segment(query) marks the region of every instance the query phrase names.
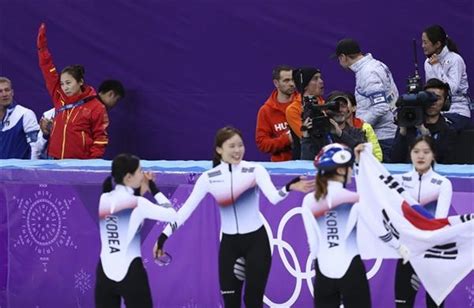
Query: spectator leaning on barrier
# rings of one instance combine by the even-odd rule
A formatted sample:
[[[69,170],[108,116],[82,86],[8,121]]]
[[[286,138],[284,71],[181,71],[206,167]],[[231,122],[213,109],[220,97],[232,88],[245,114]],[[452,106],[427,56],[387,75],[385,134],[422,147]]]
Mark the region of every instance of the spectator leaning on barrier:
[[[426,79],[436,78],[449,84],[452,93],[450,109],[443,115],[451,121],[450,125],[458,131],[467,127],[470,123],[470,114],[469,105],[470,99],[468,95],[468,79],[466,71],[466,66],[463,59],[460,55],[456,46],[451,38],[449,38],[444,29],[438,25],[434,25],[425,29],[422,34],[422,45],[423,51],[427,58],[424,64]]]
[[[436,78],[428,80],[424,87],[424,90],[434,94],[437,100],[429,107],[424,109],[424,116],[423,123],[416,127],[404,127],[400,126],[397,131],[394,143],[392,149],[392,162],[402,163],[406,163],[410,162],[409,151],[409,145],[413,143],[418,136],[431,136],[433,140],[434,146],[437,153],[436,157],[437,163],[445,163],[449,162],[449,154],[454,145],[456,134],[454,129],[449,127],[446,120],[441,113],[443,106],[447,110],[449,85]]]
[[[287,107],[296,99],[295,86],[292,75],[292,67],[281,65],[273,69],[272,76],[275,88],[264,104],[258,111],[256,129],[256,143],[259,150],[265,153],[271,154],[271,161],[275,162],[282,161],[287,161],[292,159],[292,150],[291,152],[292,139],[285,114]]]
[[[341,66],[354,72],[356,76],[356,81],[355,96],[357,103],[357,117],[372,125],[378,139],[383,152],[383,162],[390,162],[389,157],[396,129],[396,125],[394,123],[392,110],[398,98],[399,93],[389,69],[384,63],[373,58],[370,53],[362,54],[359,44],[354,40],[348,38],[339,41],[336,47],[336,53],[332,56],[337,57]]]
[[[11,80],[5,77],[0,77],[0,159],[16,158],[19,159],[30,159],[35,151],[35,145],[39,128],[36,116],[33,111],[18,104],[13,100],[14,92]]]

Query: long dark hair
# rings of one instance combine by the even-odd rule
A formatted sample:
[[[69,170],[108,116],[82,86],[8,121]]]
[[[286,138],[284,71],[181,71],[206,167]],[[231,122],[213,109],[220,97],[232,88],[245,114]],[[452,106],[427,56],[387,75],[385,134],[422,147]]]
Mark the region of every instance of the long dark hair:
[[[433,25],[428,27],[423,31],[426,35],[432,44],[434,44],[439,41],[441,43],[441,47],[447,46],[447,48],[451,51],[459,54],[458,48],[454,42],[451,38],[449,38],[444,29],[444,28],[439,25]]]
[[[128,153],[124,153],[116,156],[113,160],[111,169],[111,176],[108,176],[103,183],[102,188],[103,186],[103,192],[109,192],[113,189],[113,185],[112,180],[117,184],[123,184],[123,179],[128,173],[133,174],[138,168],[140,163],[140,159],[136,156]]]
[[[337,169],[333,169],[335,170],[325,171],[324,173],[318,172],[316,176],[315,187],[315,193],[314,195],[316,200],[320,200],[322,198],[326,197],[328,193],[328,181],[335,178],[337,174]],[[346,177],[349,167],[346,166]],[[347,177],[346,180],[347,182]]]
[[[325,197],[327,195],[328,191],[328,183],[329,177],[332,175],[327,174],[323,174],[319,172],[318,172],[316,176],[315,186],[315,199],[318,200]]]
[[[434,168],[436,157],[436,147],[433,138],[432,138],[429,136],[418,136],[409,146],[409,154],[417,144],[423,141],[425,141],[428,145],[433,154],[434,159],[433,160],[431,163],[431,167]]]
[[[214,147],[213,166],[214,167],[220,164],[221,162],[221,155],[217,152],[216,148],[218,147],[222,147],[223,143],[234,136],[235,135],[236,135],[240,136],[243,140],[241,131],[231,126],[227,126],[218,130],[215,137]]]

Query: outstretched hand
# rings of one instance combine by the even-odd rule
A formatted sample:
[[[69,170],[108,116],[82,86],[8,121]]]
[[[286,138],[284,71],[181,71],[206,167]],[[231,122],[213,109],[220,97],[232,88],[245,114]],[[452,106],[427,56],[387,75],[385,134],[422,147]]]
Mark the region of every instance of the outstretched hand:
[[[299,191],[305,193],[309,192],[315,189],[315,180],[313,179],[309,179],[305,176],[300,176],[300,180],[296,182],[291,184],[289,188],[290,188],[291,191]]]
[[[155,259],[159,259],[158,258],[163,256],[164,254],[164,250],[159,248],[158,247],[158,242],[156,241],[153,248],[153,255]]]
[[[402,244],[398,247],[397,251],[402,258],[403,260],[403,264],[405,264],[409,261],[410,255],[410,251],[408,247]]]
[[[330,130],[331,132],[339,137],[341,137],[342,133],[342,130],[339,125],[334,119],[330,118],[329,117],[329,121],[332,126]]]
[[[51,132],[52,124],[53,126],[53,121],[49,119],[42,117],[44,118],[41,118],[39,123],[41,131],[43,134],[43,136],[49,136]]]
[[[431,65],[433,65],[439,63],[439,58],[438,54],[434,54],[428,59],[428,63]]]
[[[148,191],[150,191],[149,181],[154,181],[154,174],[151,172],[143,172],[144,177],[141,183],[140,190],[140,195],[142,195],[142,196]]]
[[[46,27],[45,23],[41,23],[41,24],[38,31],[37,42],[37,47],[38,49],[42,49],[47,47],[46,28]]]
[[[358,163],[360,159],[360,155],[363,150],[364,150],[365,146],[362,142],[361,144],[359,144],[354,148],[355,160]]]
[[[143,173],[144,175],[144,181],[148,181],[147,182],[151,181],[155,181],[155,177],[153,173],[148,171]]]

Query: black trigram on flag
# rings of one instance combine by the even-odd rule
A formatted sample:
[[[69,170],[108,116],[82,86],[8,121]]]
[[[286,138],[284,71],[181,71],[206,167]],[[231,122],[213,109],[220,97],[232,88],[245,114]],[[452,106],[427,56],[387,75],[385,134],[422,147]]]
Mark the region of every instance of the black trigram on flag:
[[[170,222],[169,224],[172,230],[173,233],[177,228],[177,222]]]
[[[473,220],[474,214],[462,214],[464,215],[460,215],[460,218],[461,222],[465,223],[466,222],[470,221],[472,218]]]
[[[429,258],[448,259],[452,259],[450,260],[456,259],[458,254],[458,250],[456,246],[456,243],[447,243],[449,244],[435,246],[430,249],[427,250],[424,256],[424,258]]]
[[[385,210],[382,210],[383,218],[383,224],[385,228],[389,233],[381,237],[380,238],[385,242],[391,241],[392,235],[397,239],[401,238],[400,237],[400,235],[398,231],[395,227],[391,222],[390,219]]]
[[[386,177],[383,175],[379,175],[379,179],[386,185],[391,189],[395,189],[398,193],[402,194],[404,192],[404,188],[390,175]]]

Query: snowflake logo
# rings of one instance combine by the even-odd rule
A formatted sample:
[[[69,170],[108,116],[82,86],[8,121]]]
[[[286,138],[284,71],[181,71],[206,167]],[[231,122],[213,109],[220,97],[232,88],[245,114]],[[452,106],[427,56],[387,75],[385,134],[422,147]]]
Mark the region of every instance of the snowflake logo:
[[[81,268],[81,269],[78,273],[74,274],[74,288],[79,290],[82,294],[84,294],[89,290],[92,288],[91,274],[90,274],[86,272]]]
[[[70,199],[58,199],[51,192],[46,189],[48,185],[40,185],[40,189],[33,193],[32,195],[19,197],[14,194],[13,201],[16,202],[21,214],[21,224],[20,233],[17,239],[13,240],[13,247],[17,249],[21,247],[31,247],[39,256],[39,261],[43,264],[45,273],[47,270],[47,265],[50,257],[58,247],[70,247],[77,248],[68,232],[68,228],[65,222],[71,204],[75,201],[74,197]]]
[[[175,207],[176,207],[179,201],[176,197],[174,197],[170,200],[174,208]]]
[[[474,307],[474,284],[470,286],[466,286],[465,288],[468,294],[469,303],[469,307]]]
[[[199,307],[193,298],[189,301],[189,302],[182,306],[180,307],[183,308],[195,308]]]

